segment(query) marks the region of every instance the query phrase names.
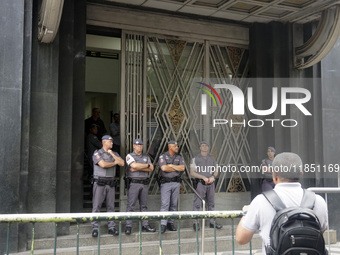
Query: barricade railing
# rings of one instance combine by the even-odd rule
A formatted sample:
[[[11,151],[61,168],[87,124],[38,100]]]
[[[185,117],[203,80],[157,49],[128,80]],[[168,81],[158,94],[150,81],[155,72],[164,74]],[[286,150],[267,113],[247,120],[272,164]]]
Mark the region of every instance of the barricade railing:
[[[139,222],[139,254],[142,254],[142,229],[141,222],[146,219],[159,221],[159,254],[162,254],[162,248],[161,219],[178,219],[178,254],[181,254],[181,246],[180,233],[181,229],[180,224],[181,220],[190,219],[214,219],[218,218],[231,219],[232,223],[231,237],[232,247],[232,254],[235,254],[235,243],[234,218],[241,218],[243,215],[242,211],[234,210],[236,211],[187,211],[165,212],[117,212],[111,213],[107,212],[99,213],[51,213],[41,214],[4,214],[0,215],[0,223],[7,223],[7,241],[6,254],[9,254],[10,232],[10,225],[16,223],[27,223],[32,224],[31,239],[31,247],[29,247],[31,254],[34,254],[35,228],[35,223],[55,223],[54,240],[54,254],[57,254],[57,242],[58,238],[57,233],[57,224],[63,222],[77,223],[76,244],[76,254],[79,254],[79,225],[86,222],[90,222],[94,220],[99,221],[103,221],[114,220],[119,222],[119,254],[122,254],[122,221],[131,220],[135,220]],[[101,232],[99,223],[98,236],[98,241],[97,254],[100,255],[100,244]],[[215,254],[217,254],[216,235],[216,226],[214,229],[214,236]],[[250,254],[252,254],[250,243]],[[195,242],[199,242],[198,237]],[[196,254],[199,254],[198,249]]]
[[[182,180],[186,183],[189,188],[190,186],[190,188],[195,194],[202,202],[202,210],[203,212],[206,211],[206,204],[205,200],[201,197],[191,184],[184,178]],[[205,218],[203,218],[202,221],[201,242],[201,251],[202,255],[204,255],[205,238]],[[196,240],[199,240],[198,237],[198,229],[196,229]],[[215,224],[214,229],[215,232],[216,230],[216,224]],[[199,246],[197,246],[197,251],[199,251]],[[196,220],[196,224],[198,224],[198,220]],[[215,245],[216,247],[216,242]],[[197,242],[198,245],[198,241]],[[215,220],[214,222],[215,223]]]
[[[307,189],[316,193],[320,193],[325,194],[325,199],[328,209],[328,193],[340,193],[340,188],[336,187],[311,187]],[[329,216],[327,216],[327,223],[328,221],[327,228],[328,250],[329,254],[331,254],[330,239],[329,222]]]

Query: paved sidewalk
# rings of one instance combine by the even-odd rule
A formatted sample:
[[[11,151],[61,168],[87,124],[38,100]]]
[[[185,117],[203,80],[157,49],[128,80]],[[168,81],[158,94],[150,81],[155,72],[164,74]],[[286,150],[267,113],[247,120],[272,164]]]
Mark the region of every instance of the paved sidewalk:
[[[331,244],[331,246],[329,254],[332,255],[330,254],[334,255],[332,254],[336,255],[340,255],[340,242],[339,242],[335,244]],[[326,246],[327,248],[328,250],[328,245]]]
[[[335,243],[337,244],[331,244],[330,246],[330,250],[328,249],[328,245],[326,245],[326,249],[327,248],[329,252],[328,254],[331,255],[340,255],[340,242]],[[244,255],[249,254],[249,250],[244,250],[246,251],[235,251],[235,255]],[[252,253],[254,255],[261,255],[261,251],[260,249],[258,250],[253,250]],[[225,252],[217,255],[230,255],[233,253],[229,252]],[[206,254],[209,255],[215,254],[213,253],[211,254]]]
[[[340,255],[340,242],[339,242],[335,244],[331,244],[330,249],[329,255]],[[249,250],[239,250],[235,251],[234,255],[250,255],[250,254]],[[258,249],[252,251],[252,255],[262,255],[260,249]],[[232,255],[232,252],[228,252],[218,252],[217,255]],[[203,253],[206,255],[215,255],[215,253],[207,252],[209,253]],[[197,255],[197,253],[191,253],[189,254],[184,254],[187,255]],[[326,245],[326,246],[328,250],[328,245]]]

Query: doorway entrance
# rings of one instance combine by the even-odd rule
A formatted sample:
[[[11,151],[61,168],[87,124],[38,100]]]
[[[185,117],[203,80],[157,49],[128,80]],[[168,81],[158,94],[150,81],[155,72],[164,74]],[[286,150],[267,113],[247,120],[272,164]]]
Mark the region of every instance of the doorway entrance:
[[[101,36],[88,34],[86,42],[87,49],[86,60],[86,74],[85,97],[85,119],[91,117],[93,108],[100,108],[100,117],[103,121],[106,130],[106,134],[110,135],[110,125],[113,121],[113,115],[120,112],[120,101],[121,95],[120,91],[121,57],[120,47],[121,43],[121,39],[116,37]],[[90,211],[92,207],[92,190],[90,180],[93,170],[89,157],[92,157],[86,153],[86,143],[85,141],[84,168],[84,190],[83,207],[85,211]],[[119,187],[117,187],[116,198],[116,210],[119,211]],[[118,174],[117,178],[119,181],[119,169],[117,169]]]

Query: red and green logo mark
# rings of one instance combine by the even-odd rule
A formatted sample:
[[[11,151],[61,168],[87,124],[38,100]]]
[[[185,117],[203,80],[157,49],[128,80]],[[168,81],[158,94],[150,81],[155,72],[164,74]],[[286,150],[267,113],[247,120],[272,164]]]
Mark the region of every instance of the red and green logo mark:
[[[205,83],[201,82],[197,82],[197,83],[202,85],[210,89],[217,97],[222,107],[222,102],[220,97],[216,90],[211,86]],[[205,88],[197,87],[197,88],[202,90],[208,94],[212,99],[215,105],[216,107],[217,105],[217,103],[214,97],[211,92],[210,92],[206,89]],[[205,102],[206,104],[206,99]]]

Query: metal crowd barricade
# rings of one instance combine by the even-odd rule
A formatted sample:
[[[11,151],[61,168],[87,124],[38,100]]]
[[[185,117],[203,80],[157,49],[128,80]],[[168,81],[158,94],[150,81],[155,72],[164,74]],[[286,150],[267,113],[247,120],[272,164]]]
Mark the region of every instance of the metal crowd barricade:
[[[328,193],[340,193],[340,188],[336,187],[311,187],[307,189],[316,193],[324,193],[325,195],[325,199],[328,209]],[[331,254],[330,239],[329,222],[329,215],[327,221],[328,221],[327,228],[327,232],[328,246],[328,250],[329,254]]]
[[[30,214],[4,214],[0,215],[0,223],[8,223],[7,234],[7,243],[6,254],[9,254],[10,225],[14,223],[32,223],[31,254],[34,254],[35,228],[35,223],[48,223],[53,222],[55,223],[54,244],[54,254],[57,254],[57,225],[61,222],[77,223],[76,243],[77,241],[76,254],[79,254],[79,224],[94,221],[92,220],[102,221],[115,220],[119,222],[119,254],[122,254],[122,221],[129,220],[135,220],[139,221],[139,254],[142,254],[142,229],[141,222],[143,219],[156,220],[160,221],[162,219],[178,219],[178,254],[181,254],[180,245],[181,247],[180,234],[180,221],[186,219],[193,219],[228,218],[232,219],[232,254],[235,253],[234,223],[233,219],[242,217],[243,215],[242,211],[178,211],[174,212],[134,212],[128,213],[124,212],[112,213],[105,212],[101,213],[80,213]],[[159,254],[162,254],[162,235],[160,232],[161,228],[159,222]],[[101,232],[99,223],[98,248],[98,255],[100,254],[100,244]],[[216,243],[216,226],[214,229],[214,236],[215,254],[217,254]],[[201,250],[201,254],[204,254],[204,250]],[[199,240],[197,237],[197,247]],[[252,253],[250,244],[250,254]],[[204,234],[202,234],[203,240],[204,238]]]
[[[187,185],[195,194],[202,202],[202,210],[203,212],[206,211],[206,203],[205,201],[191,185],[185,178],[182,179]],[[201,246],[202,255],[204,255],[205,233],[205,218],[203,218],[202,221]],[[199,254],[199,250],[198,239],[199,241],[198,235],[198,231],[196,228],[197,251],[198,255]],[[216,231],[216,225],[214,221],[214,231]],[[215,251],[216,249],[216,242],[215,244]],[[178,226],[179,224],[181,222],[178,222]],[[180,232],[178,232],[179,234],[180,236]],[[195,222],[198,223],[198,222],[199,221]],[[180,240],[180,237],[179,238]],[[179,252],[180,254],[180,251]]]

